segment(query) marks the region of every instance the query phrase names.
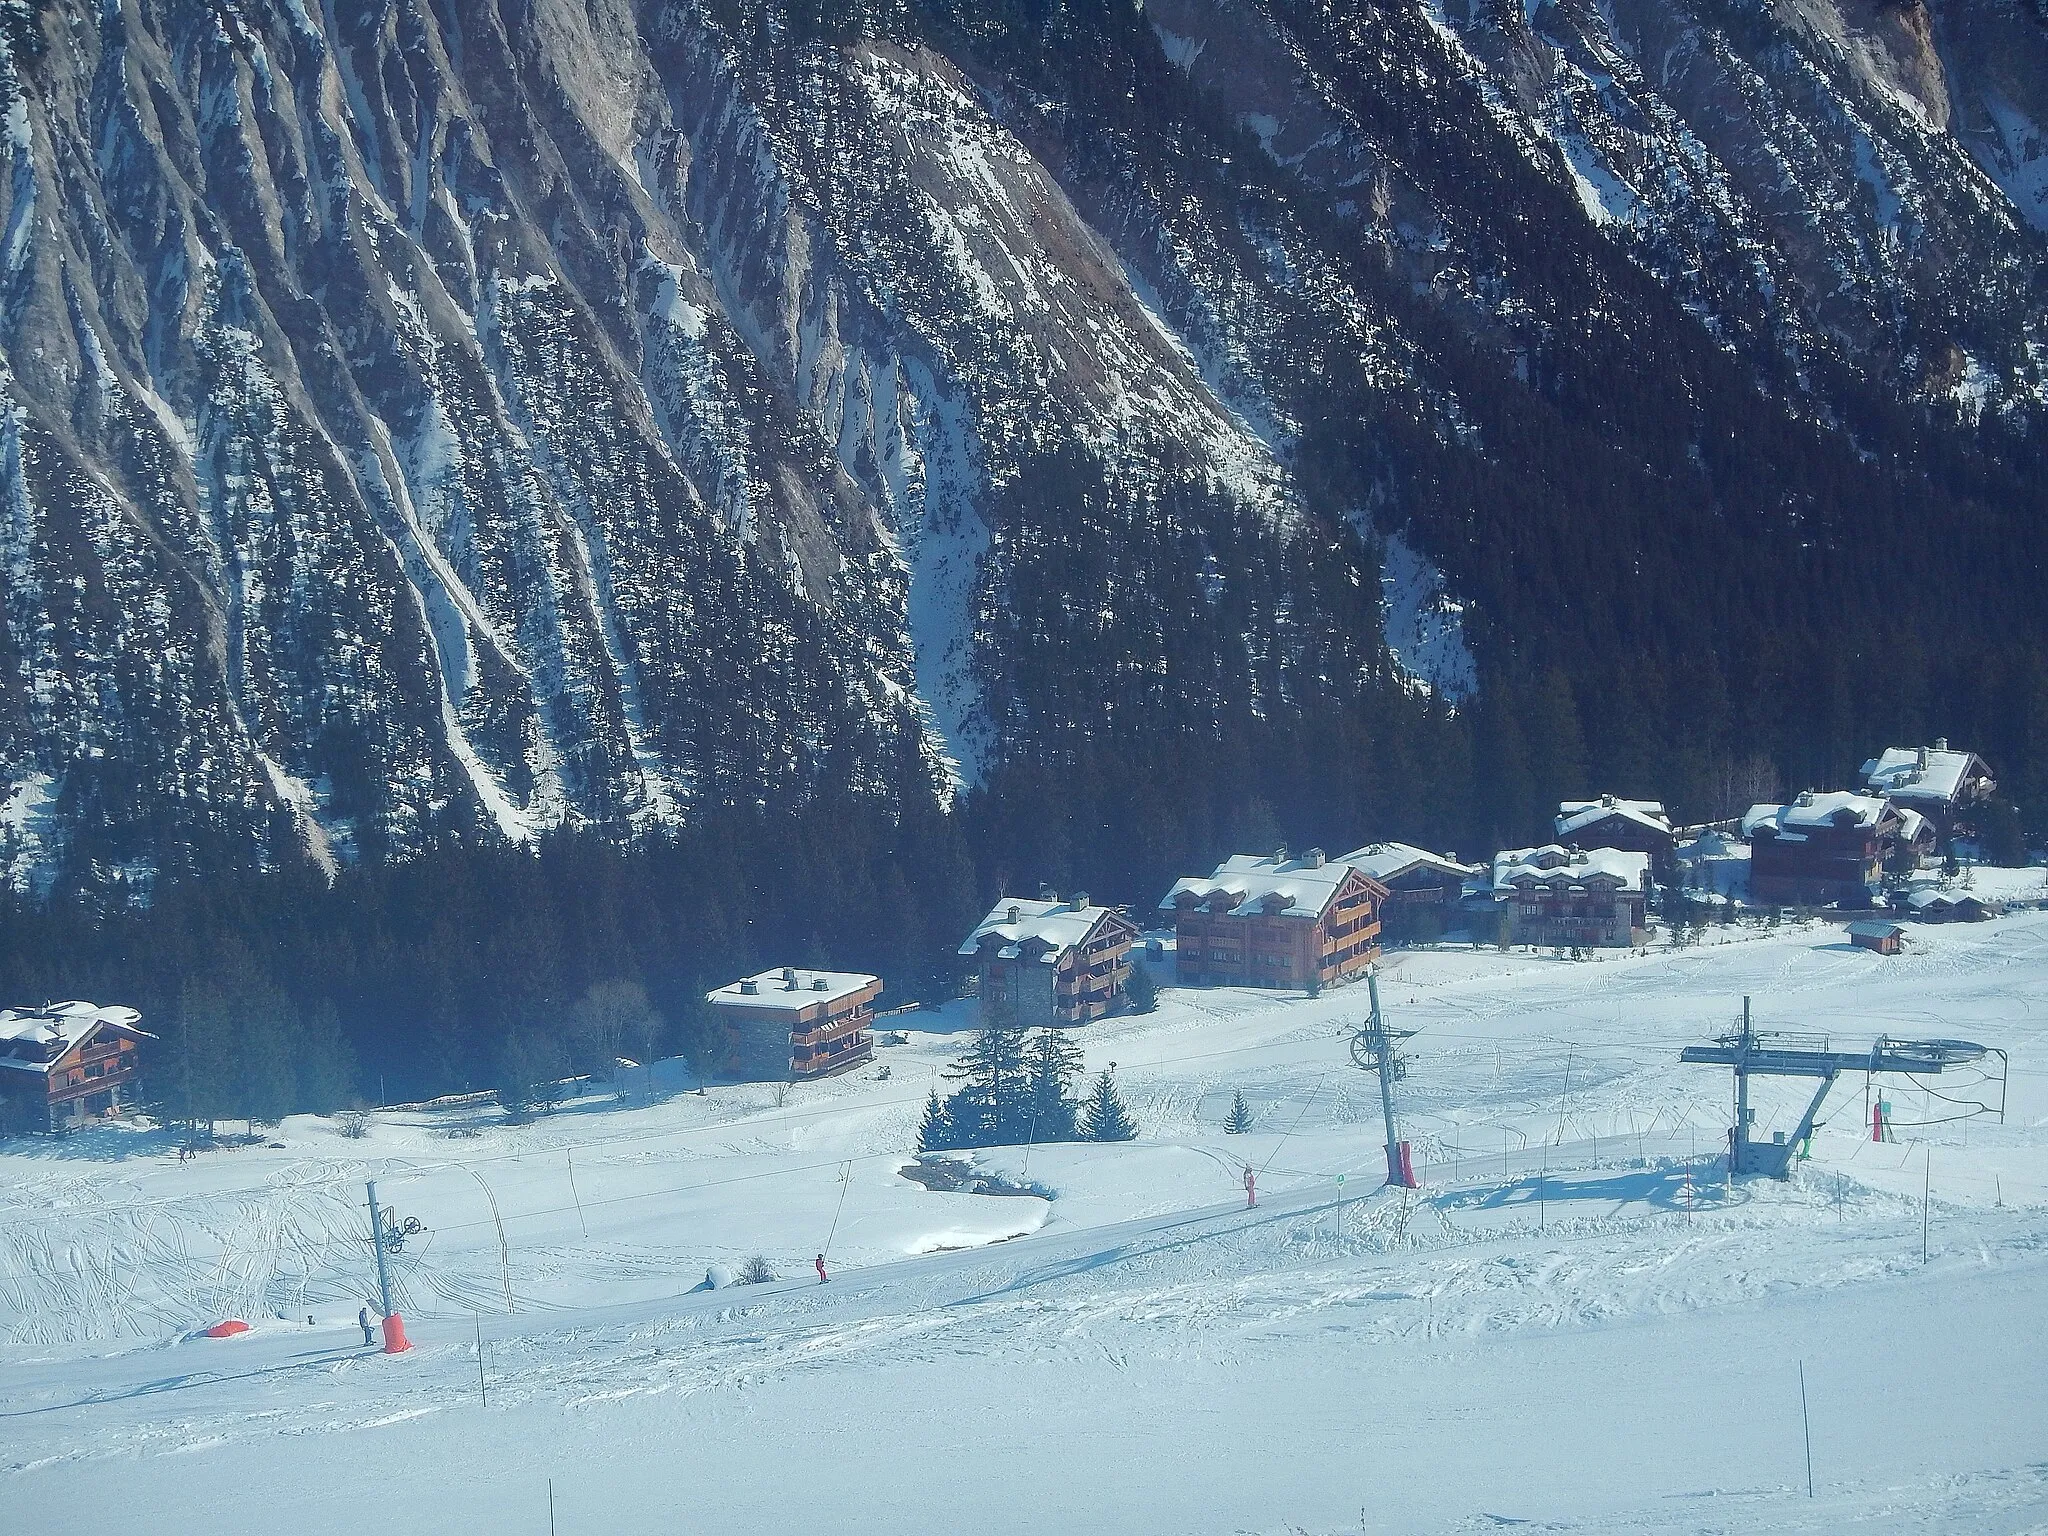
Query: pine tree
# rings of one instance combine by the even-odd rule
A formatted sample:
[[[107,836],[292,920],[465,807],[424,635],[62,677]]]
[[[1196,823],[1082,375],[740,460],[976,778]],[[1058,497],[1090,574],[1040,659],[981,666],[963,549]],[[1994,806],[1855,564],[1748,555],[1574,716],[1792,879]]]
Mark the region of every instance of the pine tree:
[[[1026,1090],[1026,1037],[1023,1029],[994,1024],[978,1032],[965,1055],[948,1072],[963,1085],[951,1096],[948,1106],[958,1139],[956,1146],[989,1146],[1020,1143],[1028,1137],[1029,1108]]]
[[[1105,1070],[1099,1075],[1095,1087],[1082,1111],[1080,1130],[1081,1139],[1098,1142],[1128,1141],[1137,1138],[1137,1127],[1115,1085],[1111,1072]]]
[[[275,997],[267,1007],[245,1008],[241,1015],[234,1085],[235,1111],[244,1117],[252,1134],[257,1123],[276,1124],[297,1107],[296,1059],[300,1053],[300,1038],[296,1017],[281,997]]]
[[[1223,1126],[1225,1132],[1231,1134],[1245,1134],[1252,1128],[1252,1116],[1247,1102],[1240,1089],[1234,1092],[1232,1104]]]
[[[1155,1011],[1157,1004],[1157,989],[1143,960],[1134,956],[1131,962],[1129,976],[1125,986],[1125,995],[1133,1012],[1143,1014]]]
[[[239,1112],[234,1087],[236,1045],[239,1034],[235,1007],[215,977],[190,977],[182,986],[171,1033],[165,1103],[174,1117],[195,1131],[203,1123],[210,1138],[216,1121]]]
[[[297,1065],[296,1107],[305,1113],[326,1114],[346,1105],[355,1095],[356,1058],[341,1029],[337,1012],[332,1002],[322,998],[308,1013],[300,1033],[300,1053]]]
[[[1083,1054],[1060,1030],[1042,1029],[1031,1046],[1026,1064],[1026,1094],[1029,1122],[1027,1138],[1035,1143],[1074,1140],[1079,1109],[1068,1088],[1083,1068]]]
[[[947,1104],[934,1088],[929,1094],[918,1136],[917,1150],[922,1153],[946,1150],[957,1145],[956,1132]]]

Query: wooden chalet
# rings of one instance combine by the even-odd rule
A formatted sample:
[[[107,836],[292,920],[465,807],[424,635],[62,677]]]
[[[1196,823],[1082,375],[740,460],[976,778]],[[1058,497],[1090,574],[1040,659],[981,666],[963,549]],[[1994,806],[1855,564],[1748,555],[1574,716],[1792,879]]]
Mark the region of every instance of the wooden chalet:
[[[1609,849],[1580,850],[1554,844],[1496,854],[1490,888],[1494,902],[1508,912],[1509,932],[1517,942],[1556,947],[1620,947],[1640,944],[1646,936],[1650,855],[1638,851]]]
[[[1562,802],[1554,821],[1556,843],[1569,847],[1637,852],[1649,855],[1656,870],[1671,870],[1677,840],[1664,806],[1660,802],[1625,799],[1605,793],[1595,800]]]
[[[0,1009],[0,1113],[23,1129],[58,1133],[123,1113],[137,1106],[144,1044],[156,1038],[138,1027],[140,1015],[132,1008],[69,1001],[39,1009]]]
[[[1381,911],[1381,924],[1385,940],[1409,942],[1433,940],[1455,924],[1455,916],[1466,882],[1481,872],[1481,866],[1460,863],[1455,854],[1438,854],[1396,841],[1367,845],[1338,859],[1378,881],[1387,892]]]
[[[1994,916],[1994,908],[1967,891],[1941,888],[1937,885],[1923,885],[1914,888],[1895,900],[1893,908],[1923,922],[1982,921]]]
[[[1894,956],[1902,953],[1906,931],[1897,923],[1881,920],[1860,920],[1847,925],[1847,934],[1852,945],[1870,950],[1881,955]]]
[[[884,988],[874,975],[783,968],[744,978],[709,992],[705,999],[731,1036],[737,1074],[752,1080],[810,1080],[846,1071],[872,1059],[874,1002]]]
[[[1085,892],[1063,901],[1049,894],[1039,899],[1007,898],[997,904],[957,951],[976,960],[979,977],[979,1009],[984,1025],[1042,1027],[1079,1025],[1104,1016],[1120,1005],[1130,973],[1130,951],[1138,929],[1117,910],[1092,904]]]
[[[1388,899],[1387,886],[1349,861],[1328,861],[1319,848],[1291,860],[1283,847],[1270,856],[1237,856],[1226,860],[1209,876],[1179,880],[1159,906],[1173,914],[1177,937],[1178,975],[1182,983],[1312,990],[1356,977],[1378,956],[1382,910]]]
[[[1975,835],[1975,809],[1994,794],[1997,787],[1985,762],[1971,751],[1951,749],[1943,737],[1931,747],[1891,748],[1861,766],[1865,789],[1904,810],[1915,811],[1932,822],[1937,843],[1944,848],[1953,837]]]
[[[1742,830],[1751,847],[1750,895],[1754,902],[1802,905],[1837,904],[1854,908],[1869,907],[1904,824],[1899,809],[1884,799],[1843,791],[1820,793],[1806,790],[1786,805],[1754,805],[1742,819]]]

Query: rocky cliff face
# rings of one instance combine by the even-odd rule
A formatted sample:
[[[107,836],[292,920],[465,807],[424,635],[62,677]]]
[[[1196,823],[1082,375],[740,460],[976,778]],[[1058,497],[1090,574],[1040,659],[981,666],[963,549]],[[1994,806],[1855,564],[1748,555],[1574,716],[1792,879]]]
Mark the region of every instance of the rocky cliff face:
[[[1620,257],[1672,303],[1621,315],[1738,364],[1767,399],[1847,441],[1841,390],[2023,424],[2041,402],[2048,58],[2037,13],[2015,0],[1958,5],[1883,0],[1418,0],[1360,11],[1297,0],[1149,0],[1149,63],[1200,131],[1166,162],[1100,103],[1052,95],[1004,66],[1001,38],[946,8],[813,41],[759,0],[23,1],[0,29],[8,172],[1,182],[0,854],[17,883],[402,852],[439,836],[528,836],[561,823],[632,833],[681,820],[697,800],[785,803],[830,790],[927,799],[979,774],[1005,750],[983,694],[1000,681],[1006,545],[993,500],[1051,453],[1084,454],[1117,483],[1187,482],[1249,511],[1285,542],[1421,516],[1388,466],[1322,429],[1393,402],[1449,453],[1489,456],[1447,337],[1533,390],[1574,336],[1616,316],[1557,269]],[[1409,542],[1476,586],[1454,539],[1417,526]],[[1532,197],[1564,250],[1520,249]],[[1402,589],[1435,593],[1435,574],[1404,544]],[[1478,168],[1514,161],[1522,179],[1500,196]]]

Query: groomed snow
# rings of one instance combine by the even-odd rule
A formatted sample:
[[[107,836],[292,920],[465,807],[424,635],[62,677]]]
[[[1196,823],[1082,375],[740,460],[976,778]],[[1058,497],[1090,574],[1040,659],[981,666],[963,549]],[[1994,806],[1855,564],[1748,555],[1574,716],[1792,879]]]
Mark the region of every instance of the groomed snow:
[[[547,1529],[551,1481],[558,1532],[1451,1532],[1524,1524],[1563,1532],[2035,1530],[2047,1519],[2048,1285],[2048,912],[1927,928],[1895,959],[1852,948],[1837,927],[1710,928],[1699,946],[1581,963],[1450,946],[1389,957],[1380,988],[1392,1024],[1415,1031],[1398,1096],[1425,1188],[1382,1192],[1378,1090],[1346,1051],[1367,997],[1165,988],[1159,1012],[1076,1030],[1091,1072],[1112,1063],[1143,1130],[1131,1145],[1016,1148],[964,1156],[1018,1194],[933,1193],[900,1176],[924,1095],[972,1028],[967,1008],[899,1018],[908,1036],[860,1074],[792,1088],[693,1085],[663,1064],[522,1129],[473,1106],[377,1112],[360,1142],[323,1120],[293,1119],[265,1146],[177,1163],[158,1133],[115,1130],[0,1149],[0,1507],[36,1536],[132,1527],[217,1533]],[[1761,1026],[1828,1033],[1840,1048],[1889,1034],[1973,1038],[2011,1052],[2007,1115],[1958,1120],[1958,1104],[1997,1098],[1981,1070],[1886,1086],[1899,1141],[1863,1140],[1863,1083],[1844,1081],[1797,1180],[1725,1185],[1714,1162],[1728,1118],[1728,1074],[1677,1063],[1679,1048],[1727,1029],[1749,993]],[[360,1179],[375,1174],[381,1199],[427,1225],[393,1262],[415,1350],[395,1359],[363,1352],[352,1318],[372,1286]],[[693,1292],[707,1268],[762,1254],[782,1279],[758,1286]],[[1791,1125],[1807,1087],[1759,1085],[1758,1130]],[[1219,1129],[1239,1088],[1256,1118],[1244,1137]],[[195,1335],[225,1314],[256,1324],[235,1341]],[[1807,1497],[1799,1369],[1811,1415],[1814,1497]],[[1260,1208],[1244,1209],[1244,1163],[1259,1169]],[[809,1262],[825,1247],[833,1283],[818,1286]]]

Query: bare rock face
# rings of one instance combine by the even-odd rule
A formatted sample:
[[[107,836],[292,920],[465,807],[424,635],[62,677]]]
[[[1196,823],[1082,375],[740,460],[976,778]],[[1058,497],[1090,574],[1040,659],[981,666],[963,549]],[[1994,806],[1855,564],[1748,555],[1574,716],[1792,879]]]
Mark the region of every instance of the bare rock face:
[[[1785,17],[1794,27],[1807,30],[1842,55],[1865,86],[1916,114],[1928,129],[1938,134],[1948,131],[1951,112],[1944,66],[1935,43],[1933,21],[1924,0],[1784,0]]]
[[[1621,251],[1674,297],[1691,345],[1735,353],[1765,389],[1801,396],[1820,357],[1909,400],[1965,389],[1997,410],[2040,403],[2039,230],[2048,226],[2041,25],[2021,1],[1418,0],[1351,18],[1288,0],[1147,0],[1159,70],[1175,69],[1213,138],[1285,175],[1293,203],[1238,195],[1228,153],[1181,165],[1117,158],[1133,134],[1018,90],[968,34],[832,45],[791,41],[774,6],[669,0],[49,0],[0,27],[0,351],[0,864],[16,883],[136,881],[209,866],[399,854],[447,835],[528,838],[559,824],[631,835],[680,821],[700,802],[793,803],[826,791],[929,800],[973,779],[1003,748],[981,693],[993,669],[990,499],[1048,452],[1079,452],[1134,482],[1185,479],[1284,529],[1404,516],[1372,469],[1314,458],[1342,422],[1393,407],[1462,452],[1490,454],[1434,349],[1454,330],[1523,382],[1558,336],[1605,318],[1515,248],[1530,211],[1463,167],[1512,155],[1571,222],[1557,272]],[[1372,287],[1349,272],[1362,248],[1389,277]]]
[[[7,53],[5,481],[8,576],[0,754],[15,875],[192,867],[215,859],[348,858],[466,829],[523,837],[564,822],[632,831],[683,816],[694,797],[797,799],[822,784],[928,797],[975,764],[969,658],[979,488],[1030,439],[1086,430],[1215,443],[1232,463],[1262,459],[1137,304],[1113,256],[940,57],[892,52],[822,53],[808,63],[794,122],[744,86],[733,43],[686,3],[126,4],[52,7]],[[845,114],[871,149],[841,163],[806,136],[811,112]],[[876,191],[902,199],[902,225],[877,236]],[[909,632],[913,608],[930,657],[921,674]]]

